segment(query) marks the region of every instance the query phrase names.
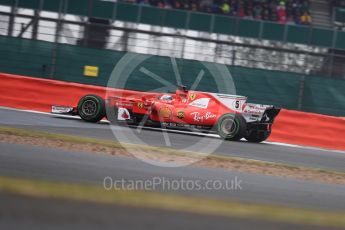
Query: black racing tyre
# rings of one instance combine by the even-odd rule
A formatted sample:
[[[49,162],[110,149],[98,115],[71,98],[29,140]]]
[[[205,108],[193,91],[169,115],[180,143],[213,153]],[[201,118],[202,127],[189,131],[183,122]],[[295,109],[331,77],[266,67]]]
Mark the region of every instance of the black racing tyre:
[[[241,115],[237,114],[226,114],[222,116],[221,116],[217,123],[216,127],[217,131],[221,138],[228,140],[237,141],[244,137],[246,130],[246,123],[244,119]]]
[[[259,143],[266,140],[270,135],[271,133],[270,131],[260,132],[256,131],[252,131],[247,135],[246,134],[245,139],[250,142]]]
[[[100,121],[104,116],[105,118],[105,104],[104,99],[96,95],[86,95],[79,100],[78,105],[78,113],[80,117],[84,120],[88,122],[96,122]]]

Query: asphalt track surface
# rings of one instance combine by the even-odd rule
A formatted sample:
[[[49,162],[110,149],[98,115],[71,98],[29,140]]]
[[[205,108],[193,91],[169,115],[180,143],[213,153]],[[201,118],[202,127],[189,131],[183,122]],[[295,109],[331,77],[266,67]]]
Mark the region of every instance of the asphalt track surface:
[[[296,207],[325,210],[345,210],[345,186],[302,181],[278,177],[255,174],[243,173],[214,169],[190,167],[168,168],[151,165],[134,158],[125,158],[99,154],[71,152],[48,148],[11,144],[0,142],[0,175],[34,179],[60,181],[72,183],[93,184],[99,186],[105,186],[110,190],[112,182],[126,180],[125,186],[132,183],[131,181],[156,181],[154,186],[150,185],[144,189],[150,191],[163,192],[220,199],[225,199],[268,204],[275,204]],[[207,181],[218,181],[216,186],[212,187]],[[117,182],[117,188],[121,188],[121,182]],[[232,181],[238,181],[238,186]],[[106,177],[112,178],[105,181]],[[200,186],[196,186],[197,182]]]
[[[271,230],[281,229],[280,230],[300,229],[307,230],[335,230],[335,228],[312,226],[307,226],[288,223],[281,223],[270,221],[266,221],[255,219],[249,219],[204,215],[181,212],[177,212],[154,209],[128,207],[126,206],[100,204],[61,200],[54,200],[5,195],[0,193],[0,214],[1,218],[0,225],[0,229],[12,230],[23,229],[29,230],[46,229],[70,229],[77,230],[106,229],[157,230],[174,230],[179,229],[200,230],[219,229],[217,230],[242,229]]]
[[[113,133],[130,134],[135,133],[137,137],[147,144],[152,146],[167,147],[165,138],[161,131],[144,129],[138,134],[134,128],[122,127],[115,127],[105,123],[92,124],[84,122],[79,119],[73,119],[58,117],[51,115],[12,110],[0,108],[0,125],[6,125],[14,127],[35,129],[44,131],[104,139],[117,140]],[[274,144],[270,143],[249,143],[245,141],[235,142],[223,141],[216,150],[214,154],[239,157],[265,161],[281,163],[292,165],[304,166],[332,170],[345,171],[345,152],[293,146],[295,147]],[[203,143],[215,138],[209,137],[202,137],[198,135],[182,133],[178,133],[168,132],[170,148],[183,149],[190,148],[194,151],[199,152],[203,152]],[[138,143],[133,139],[129,138],[127,142],[132,143]],[[196,146],[194,150],[191,146]]]
[[[114,181],[123,179],[127,181],[154,180],[164,180],[170,182],[183,180],[201,184],[201,189],[169,188],[166,183],[158,183],[149,189],[153,191],[203,197],[234,200],[253,203],[272,204],[313,209],[340,211],[345,211],[345,186],[303,181],[270,176],[194,167],[167,168],[150,165],[137,159],[117,157],[99,154],[73,152],[47,148],[4,143],[0,141],[0,175],[42,180],[89,184],[104,186],[104,177],[110,177]],[[97,229],[208,229],[212,228],[225,229],[333,229],[298,225],[251,219],[231,218],[130,207],[60,200],[53,200],[12,196],[0,193],[0,229],[16,229],[20,228],[31,229]],[[224,142],[216,151],[221,154],[264,160],[331,169],[344,170],[344,153],[340,152],[300,148],[266,144],[253,144],[242,142]],[[0,124],[13,127],[30,128],[51,132],[62,133],[107,139],[114,139],[108,124],[91,124],[76,120],[56,118],[48,115],[0,109]],[[192,135],[169,133],[173,148],[181,148],[198,140],[198,136]],[[145,140],[155,146],[166,146],[160,131],[143,130],[142,135]],[[205,189],[206,181],[219,181],[223,186],[227,183],[236,180],[240,181],[240,188],[234,189]],[[127,132],[123,127],[118,127],[118,131]]]

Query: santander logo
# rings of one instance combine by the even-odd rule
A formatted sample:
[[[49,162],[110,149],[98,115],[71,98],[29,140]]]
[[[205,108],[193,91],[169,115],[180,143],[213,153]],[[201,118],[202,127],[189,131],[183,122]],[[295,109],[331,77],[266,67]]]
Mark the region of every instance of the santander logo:
[[[123,119],[129,119],[129,116],[124,110],[121,116]]]

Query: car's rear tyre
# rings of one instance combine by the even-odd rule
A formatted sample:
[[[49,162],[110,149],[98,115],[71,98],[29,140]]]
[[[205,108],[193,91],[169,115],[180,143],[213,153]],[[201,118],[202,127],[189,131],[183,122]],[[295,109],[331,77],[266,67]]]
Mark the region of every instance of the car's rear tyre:
[[[79,100],[78,105],[78,113],[80,117],[84,120],[88,122],[96,122],[100,121],[104,116],[105,118],[105,104],[104,99],[96,95],[86,95]]]
[[[247,135],[246,134],[245,139],[250,142],[259,143],[266,140],[270,135],[271,133],[271,131],[257,132],[259,131],[252,131]]]
[[[217,128],[217,131],[221,138],[228,140],[237,141],[244,137],[246,129],[246,123],[244,119],[241,115],[235,114],[225,114],[218,120],[216,128]]]

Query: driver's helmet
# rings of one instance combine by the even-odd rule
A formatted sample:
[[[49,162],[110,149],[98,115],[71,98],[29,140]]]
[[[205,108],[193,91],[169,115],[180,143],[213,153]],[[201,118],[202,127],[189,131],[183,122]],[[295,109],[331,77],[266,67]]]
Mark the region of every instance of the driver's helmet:
[[[160,99],[160,100],[167,101],[172,101],[173,99],[173,97],[171,95],[165,94],[161,96]]]

